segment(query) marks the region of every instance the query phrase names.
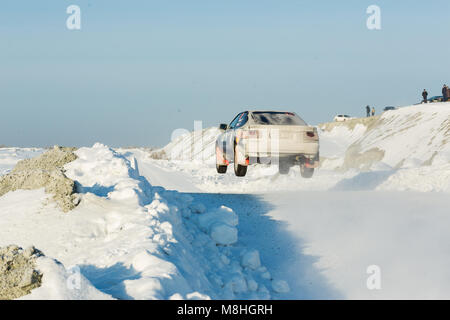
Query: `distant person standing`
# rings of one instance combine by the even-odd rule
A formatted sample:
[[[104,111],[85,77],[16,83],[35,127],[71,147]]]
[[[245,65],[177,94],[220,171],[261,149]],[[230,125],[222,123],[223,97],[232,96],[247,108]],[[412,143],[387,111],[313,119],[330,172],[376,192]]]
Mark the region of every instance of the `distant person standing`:
[[[373,117],[375,114],[375,109],[376,108],[372,107],[372,113],[371,113]]]
[[[427,96],[428,98],[428,93],[425,88],[422,93],[423,101],[423,103],[427,103],[428,101]]]
[[[371,110],[369,105],[367,105],[366,108],[366,116],[369,117],[370,117],[370,112]]]
[[[448,98],[449,89],[445,83],[442,89],[443,101],[445,102],[447,101],[449,97]]]

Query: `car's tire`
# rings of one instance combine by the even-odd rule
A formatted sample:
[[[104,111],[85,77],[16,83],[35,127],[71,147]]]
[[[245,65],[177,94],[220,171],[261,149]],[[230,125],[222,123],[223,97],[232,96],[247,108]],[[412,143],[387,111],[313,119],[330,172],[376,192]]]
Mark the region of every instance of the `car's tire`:
[[[225,174],[227,171],[227,167],[226,165],[222,165],[216,164],[216,169],[219,174]]]
[[[244,177],[246,174],[247,170],[247,166],[242,165],[238,164],[237,157],[236,147],[235,145],[234,152],[234,171],[236,176],[240,177]]]
[[[291,166],[288,161],[284,161],[280,159],[279,162],[278,166],[279,168],[279,173],[285,175],[289,174],[290,168]]]
[[[300,169],[301,175],[303,178],[312,178],[312,177],[314,173],[314,168],[308,168],[304,165],[300,165]]]
[[[227,171],[227,165],[222,163],[227,163],[224,157],[222,152],[216,144],[216,169],[219,174],[225,174]]]

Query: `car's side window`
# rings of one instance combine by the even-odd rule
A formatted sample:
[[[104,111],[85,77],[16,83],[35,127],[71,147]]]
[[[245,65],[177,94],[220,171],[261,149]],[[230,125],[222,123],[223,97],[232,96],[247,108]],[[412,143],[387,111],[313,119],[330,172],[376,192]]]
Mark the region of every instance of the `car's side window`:
[[[243,114],[241,113],[237,115],[232,121],[229,126],[230,129],[234,129],[236,125],[236,124],[240,118],[240,116]]]
[[[243,126],[247,123],[248,119],[248,112],[243,112],[245,113],[241,113],[241,114],[238,118],[238,120],[235,126],[235,128],[239,128]]]

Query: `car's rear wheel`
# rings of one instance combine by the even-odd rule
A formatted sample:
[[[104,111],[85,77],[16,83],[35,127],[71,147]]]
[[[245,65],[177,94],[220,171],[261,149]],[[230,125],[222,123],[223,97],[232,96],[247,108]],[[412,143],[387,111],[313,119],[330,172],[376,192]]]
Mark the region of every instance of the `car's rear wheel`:
[[[245,176],[247,171],[247,166],[241,165],[238,162],[238,154],[235,145],[234,154],[234,171],[236,176],[241,177]]]
[[[303,163],[301,166],[300,164],[300,168],[301,176],[304,178],[312,178],[312,177],[314,173],[314,168],[307,168]]]

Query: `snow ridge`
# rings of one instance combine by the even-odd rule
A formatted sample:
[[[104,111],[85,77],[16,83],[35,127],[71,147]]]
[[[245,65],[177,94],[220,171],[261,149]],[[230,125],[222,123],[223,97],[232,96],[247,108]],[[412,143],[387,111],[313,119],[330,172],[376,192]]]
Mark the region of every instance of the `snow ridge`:
[[[139,175],[138,163],[131,153],[119,153],[101,144],[97,144],[90,148],[81,148],[76,152],[78,159],[65,167],[68,176],[77,181],[79,190],[85,193],[83,198],[101,197],[108,202],[120,204],[120,211],[113,214],[114,219],[109,219],[109,212],[104,213],[104,227],[108,233],[95,235],[105,241],[117,242],[122,231],[126,236],[130,236],[126,229],[133,229],[135,240],[131,246],[110,248],[103,254],[109,257],[106,264],[102,259],[93,259],[94,264],[102,268],[108,268],[120,262],[124,267],[122,272],[133,276],[129,277],[114,276],[119,280],[107,287],[98,279],[99,273],[86,268],[84,275],[100,290],[115,298],[128,299],[269,299],[277,288],[280,292],[288,290],[288,285],[281,280],[272,281],[267,270],[259,260],[259,253],[255,250],[238,243],[238,218],[232,209],[223,206],[208,212],[202,203],[194,203],[192,197],[175,191],[167,191],[159,187],[152,187],[145,178]]]

